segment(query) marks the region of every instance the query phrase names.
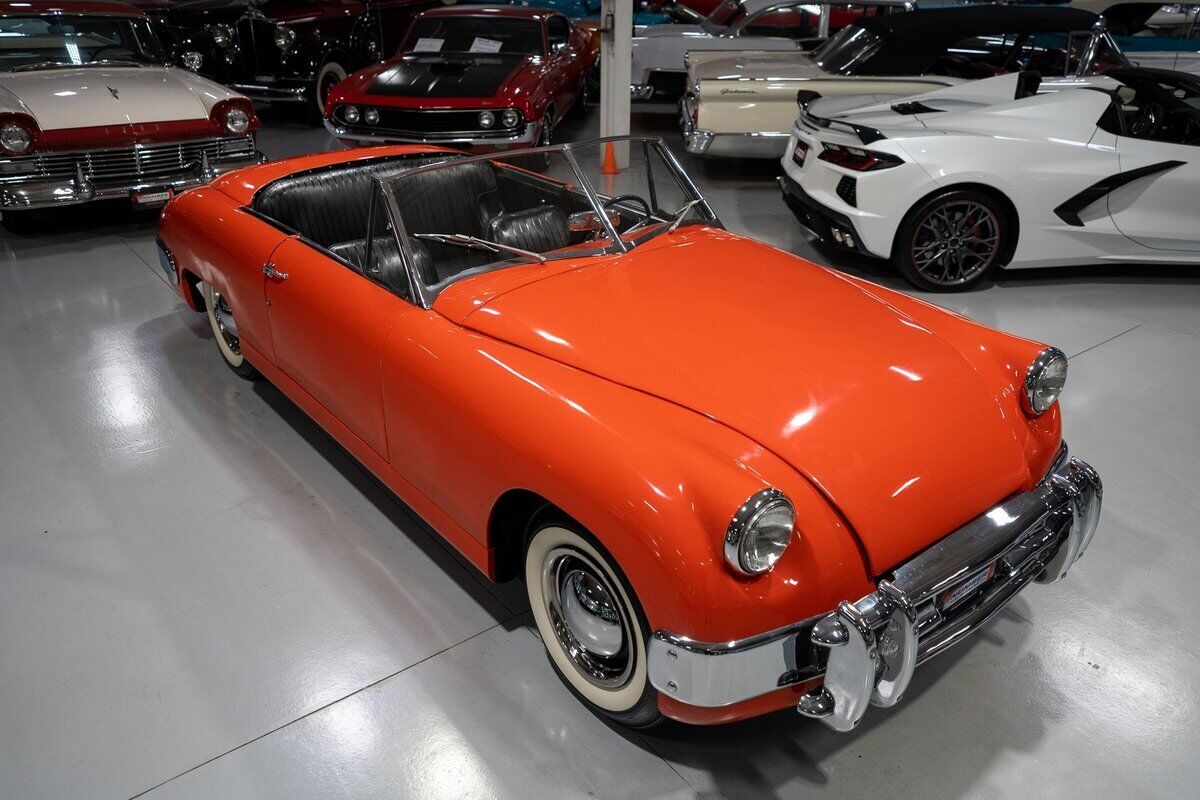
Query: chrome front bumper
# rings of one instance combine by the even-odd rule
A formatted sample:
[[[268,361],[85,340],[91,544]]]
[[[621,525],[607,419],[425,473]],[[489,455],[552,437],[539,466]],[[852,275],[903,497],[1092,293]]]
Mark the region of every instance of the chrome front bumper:
[[[33,178],[0,182],[0,210],[31,210],[86,203],[94,200],[128,198],[140,193],[168,190],[178,192],[201,185],[226,172],[243,167],[264,163],[268,159],[257,150],[252,157],[216,162],[201,161],[192,169],[162,176],[131,176],[125,179],[94,180],[86,175],[81,165],[77,165],[75,177],[70,179],[56,178]]]
[[[788,133],[768,132],[722,133],[697,129],[691,116],[695,109],[696,99],[690,94],[684,96],[679,103],[680,127],[685,148],[689,153],[708,156],[780,159],[790,138]]]
[[[412,144],[426,144],[460,148],[475,147],[493,147],[499,149],[532,146],[537,140],[539,131],[537,122],[528,122],[521,131],[508,136],[496,135],[433,134],[424,135],[415,133],[391,131],[381,131],[377,133],[350,130],[325,118],[323,122],[327,130],[337,138],[367,144],[399,143]]]
[[[660,630],[651,637],[648,657],[650,682],[660,691],[684,703],[704,707],[723,707],[824,675],[824,684],[802,696],[797,707],[801,714],[820,719],[839,732],[857,727],[868,705],[891,706],[900,701],[916,666],[954,645],[997,613],[1031,581],[1052,582],[1061,579],[1090,543],[1096,529],[1103,497],[1100,476],[1086,463],[1068,457],[1065,446],[1053,468],[1036,488],[1011,498],[934,544],[878,581],[876,590],[854,602],[843,601],[836,610],[745,640],[708,644]]]

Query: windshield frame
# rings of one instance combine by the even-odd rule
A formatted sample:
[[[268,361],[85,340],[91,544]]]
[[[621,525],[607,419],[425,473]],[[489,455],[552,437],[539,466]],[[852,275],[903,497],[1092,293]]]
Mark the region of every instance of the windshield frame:
[[[624,238],[617,232],[602,203],[613,198],[597,192],[576,157],[576,150],[622,142],[643,147],[648,158],[651,151],[658,154],[685,193],[698,202],[692,210],[704,218],[704,224],[714,227],[724,228],[708,200],[700,191],[661,137],[626,135],[599,138],[576,142],[459,157],[411,169],[400,169],[377,176],[374,180],[383,199],[391,234],[395,238],[411,290],[411,300],[423,308],[430,309],[440,293],[458,281],[478,273],[465,272],[436,287],[426,286],[411,256],[411,239],[396,201],[394,185],[408,177],[452,166],[485,161],[508,161],[513,158],[560,152],[572,171],[575,184],[581,189],[597,219],[602,225],[609,244],[595,252],[574,256],[578,258],[618,255],[629,252],[666,232],[668,220],[664,222],[660,231],[633,239]],[[548,259],[547,263],[572,257],[565,255]],[[519,261],[506,266],[520,266],[531,262]]]
[[[28,19],[55,22],[71,22],[87,20],[125,22],[133,26],[142,26],[145,30],[137,32],[139,46],[143,40],[153,45],[157,52],[140,54],[148,60],[126,59],[85,61],[81,63],[51,61],[33,62],[7,67],[0,67],[0,74],[10,74],[22,71],[35,71],[70,68],[86,68],[92,66],[133,66],[138,68],[170,66],[165,48],[152,21],[144,15],[132,14],[85,12],[51,14],[22,12],[0,14],[0,20]],[[59,36],[65,52],[69,37]]]

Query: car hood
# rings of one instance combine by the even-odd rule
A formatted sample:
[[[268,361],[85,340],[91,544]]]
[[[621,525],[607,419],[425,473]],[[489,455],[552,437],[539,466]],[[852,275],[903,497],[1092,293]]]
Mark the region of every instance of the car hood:
[[[524,69],[531,66],[535,59],[521,55],[429,55],[409,54],[387,63],[361,72],[349,89],[348,95],[366,95],[405,98],[491,98],[498,94]]]
[[[787,51],[748,53],[701,61],[693,66],[693,77],[702,80],[727,79],[808,79],[825,76],[825,72],[807,55],[791,50]]]
[[[23,111],[32,115],[42,130],[50,130],[183,120],[206,119],[208,112],[205,104],[177,74],[177,70],[157,67],[125,68],[84,67],[9,73],[0,78],[0,87],[9,96],[1,98],[6,110]]]
[[[706,37],[710,35],[700,24],[665,23],[645,26],[640,28],[637,32],[637,38],[681,37],[685,36]]]
[[[779,455],[828,497],[855,529],[875,573],[883,572],[995,505],[1028,482],[1030,470],[1011,419],[1006,419],[995,378],[985,380],[962,354],[932,331],[839,274],[770,247],[716,229],[693,227],[652,241],[623,256],[570,269],[558,267],[543,279],[510,284],[504,292],[491,291],[486,275],[458,283],[475,301],[447,305],[462,309],[461,325],[689,409],[725,424]]]

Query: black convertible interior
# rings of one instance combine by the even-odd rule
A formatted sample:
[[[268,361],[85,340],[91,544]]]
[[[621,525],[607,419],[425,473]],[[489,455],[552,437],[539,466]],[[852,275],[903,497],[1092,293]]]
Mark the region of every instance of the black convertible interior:
[[[386,182],[394,191],[396,204],[412,245],[410,252],[426,286],[435,286],[483,265],[512,259],[514,254],[417,238],[425,234],[460,234],[539,254],[585,242],[595,232],[571,231],[571,215],[592,210],[585,197],[569,185],[501,162],[482,161],[455,164]],[[295,174],[273,182],[256,193],[252,209],[407,296],[408,281],[375,178],[390,177],[405,168],[412,169],[449,160],[441,156],[375,159]],[[367,252],[368,237],[371,241],[370,264]]]

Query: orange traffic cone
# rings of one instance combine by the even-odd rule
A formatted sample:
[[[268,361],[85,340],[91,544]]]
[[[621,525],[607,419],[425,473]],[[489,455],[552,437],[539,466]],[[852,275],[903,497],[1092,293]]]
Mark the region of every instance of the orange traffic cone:
[[[616,175],[620,173],[616,163],[615,154],[612,141],[605,144],[605,153],[601,173],[605,175]]]

